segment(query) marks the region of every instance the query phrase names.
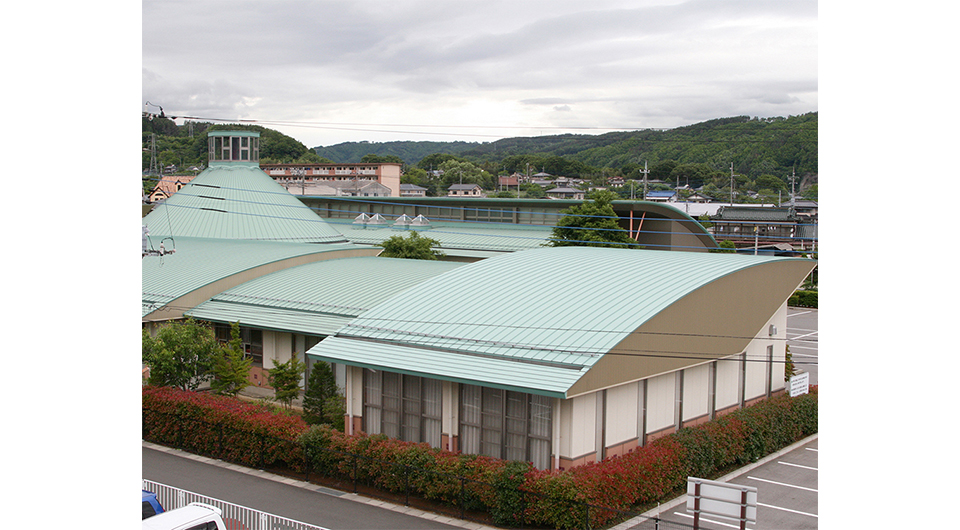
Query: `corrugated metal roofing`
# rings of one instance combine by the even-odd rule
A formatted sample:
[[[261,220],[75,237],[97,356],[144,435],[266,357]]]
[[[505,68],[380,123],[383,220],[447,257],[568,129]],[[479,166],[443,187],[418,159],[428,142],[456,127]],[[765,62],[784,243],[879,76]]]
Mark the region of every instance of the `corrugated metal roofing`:
[[[253,166],[225,166],[215,165],[205,170],[180,190],[148,214],[141,222],[149,227],[151,235],[171,235],[183,237],[272,240],[321,243],[346,242],[345,238],[324,220],[257,167]]]
[[[364,313],[336,333],[337,341],[324,340],[309,351],[311,355],[348,364],[359,364],[362,349],[378,342],[386,350],[381,358],[385,369],[408,369],[428,350],[440,366],[461,367],[466,374],[479,356],[497,362],[499,385],[506,381],[534,392],[555,393],[557,385],[533,384],[536,377],[562,368],[564,374],[578,373],[575,379],[565,378],[559,386],[570,384],[619,342],[666,307],[704,285],[736,271],[783,258],[704,253],[614,249],[594,247],[558,247],[522,251],[472,263],[420,284],[417,289],[405,292]],[[490,384],[478,374],[473,381]]]
[[[357,316],[387,299],[426,280],[465,264],[452,262],[407,260],[377,257],[355,257],[326,260],[294,267],[260,277],[219,294],[185,314],[201,319],[222,322],[239,322],[244,325],[316,335],[330,335]]]
[[[283,242],[178,237],[165,243],[168,248],[175,246],[176,253],[158,257],[142,257],[142,317],[163,305],[183,295],[222,278],[265,264],[304,255],[354,249],[354,245],[348,243],[325,245]],[[158,245],[160,239],[151,235],[151,241]]]
[[[548,241],[552,233],[552,226],[514,225],[502,223],[432,222],[429,229],[419,230],[420,235],[437,240],[440,244],[439,250],[452,254],[460,255],[459,251],[484,251],[507,252],[537,248]],[[394,228],[392,219],[386,224],[378,226],[365,226],[353,224],[353,220],[341,219],[327,219],[328,223],[353,243],[372,245],[378,244],[393,236],[406,236],[410,230]]]

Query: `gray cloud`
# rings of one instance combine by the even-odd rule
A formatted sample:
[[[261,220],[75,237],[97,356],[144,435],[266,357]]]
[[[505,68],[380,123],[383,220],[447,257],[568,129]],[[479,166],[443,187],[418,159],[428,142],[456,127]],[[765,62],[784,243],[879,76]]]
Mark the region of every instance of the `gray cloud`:
[[[817,2],[808,0],[689,0],[571,2],[439,1],[343,2],[273,0],[269,2],[143,0],[142,95],[145,101],[160,102],[168,112],[212,118],[305,122],[311,127],[278,128],[312,146],[351,140],[431,139],[407,124],[458,125],[466,140],[481,139],[469,126],[503,126],[512,128],[488,134],[520,135],[515,127],[531,127],[525,134],[539,134],[537,127],[582,126],[618,128],[669,127],[730,115],[787,115],[817,110]],[[394,134],[321,128],[323,123],[336,122],[396,125]]]

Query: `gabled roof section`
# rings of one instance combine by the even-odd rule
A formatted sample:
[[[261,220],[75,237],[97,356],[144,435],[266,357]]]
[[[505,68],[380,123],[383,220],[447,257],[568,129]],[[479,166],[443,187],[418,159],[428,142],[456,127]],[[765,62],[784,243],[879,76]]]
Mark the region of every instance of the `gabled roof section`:
[[[242,165],[215,165],[210,167],[144,217],[141,223],[148,226],[151,236],[162,236],[307,242],[312,243],[341,243],[347,240],[324,220],[257,167]]]
[[[223,291],[262,275],[285,268],[319,260],[353,256],[375,255],[379,249],[364,249],[348,243],[323,245],[283,242],[176,237],[176,252],[159,257],[146,257],[142,259],[142,317],[146,320],[162,320],[180,317],[183,312]],[[158,241],[151,235],[151,240]]]
[[[309,351],[311,356],[375,369],[373,358],[378,359],[379,367],[444,379],[522,389],[563,398],[567,390],[609,351],[661,311],[696,290],[727,275],[784,258],[745,256],[741,255],[617,249],[593,247],[560,247],[520,251],[470,264],[429,280],[366,312]],[[470,371],[480,358],[488,376]]]
[[[424,281],[463,265],[455,262],[425,261],[376,257],[357,257],[327,260],[294,267],[263,276],[218,294],[184,314],[199,319],[218,322],[239,322],[243,325],[314,335],[330,335],[357,316],[387,299]]]

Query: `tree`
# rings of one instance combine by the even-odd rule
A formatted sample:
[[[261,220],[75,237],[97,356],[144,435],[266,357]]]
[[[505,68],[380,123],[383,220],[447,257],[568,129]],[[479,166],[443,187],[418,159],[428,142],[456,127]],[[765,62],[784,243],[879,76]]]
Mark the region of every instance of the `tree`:
[[[343,431],[345,407],[342,396],[336,383],[334,374],[329,364],[319,360],[312,367],[304,395],[303,404],[304,412],[303,419],[309,424],[326,424],[331,425],[338,429]]]
[[[561,211],[564,215],[553,229],[550,242],[546,245],[555,247],[564,246],[592,246],[630,248],[630,244],[635,243],[628,233],[620,227],[618,222],[619,218],[613,209],[611,202],[617,196],[612,192],[604,190],[592,193],[587,197],[591,200]]]
[[[211,387],[215,393],[235,396],[249,384],[249,369],[252,362],[251,358],[246,357],[242,349],[242,342],[240,335],[239,323],[234,321],[231,325],[231,339],[227,346],[221,348],[221,352],[213,366],[214,377],[211,383]]]
[[[300,388],[299,386],[301,377],[305,370],[305,366],[303,362],[298,359],[296,351],[294,352],[289,360],[279,364],[276,359],[272,359],[274,367],[269,371],[269,379],[270,385],[275,389],[275,399],[289,408],[294,400],[299,396]]]
[[[190,317],[185,322],[171,321],[161,326],[154,338],[145,328],[142,332],[142,361],[149,366],[150,372],[148,383],[152,385],[176,387],[185,390],[195,390],[204,382],[212,378],[215,359],[220,355],[221,347],[210,328],[195,321]]]
[[[441,243],[431,238],[421,236],[415,231],[411,231],[408,237],[398,236],[400,235],[392,236],[377,245],[385,249],[379,256],[387,257],[409,259],[437,260],[444,255],[442,251],[434,250],[433,247],[439,247]]]

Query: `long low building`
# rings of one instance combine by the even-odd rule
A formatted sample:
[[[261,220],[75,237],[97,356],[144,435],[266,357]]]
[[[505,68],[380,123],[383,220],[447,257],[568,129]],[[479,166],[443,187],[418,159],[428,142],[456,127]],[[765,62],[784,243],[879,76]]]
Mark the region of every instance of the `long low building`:
[[[804,259],[666,250],[542,246],[547,227],[510,226],[515,239],[495,240],[508,232],[484,224],[485,233],[463,233],[459,225],[439,222],[426,231],[465,251],[487,252],[470,262],[400,260],[379,257],[376,242],[407,228],[350,223],[348,228],[323,219],[258,168],[255,133],[210,132],[211,166],[146,216],[142,272],[143,326],[151,331],[167,320],[191,317],[216,323],[220,338],[228,338],[229,324],[239,322],[245,349],[254,360],[253,383],[264,385],[271,365],[304,353],[309,365],[322,361],[333,364],[347,402],[347,430],[381,434],[458,451],[530,461],[541,468],[566,468],[630,451],[650,440],[783,391],[786,344],[786,300],[817,263]],[[682,220],[685,215],[664,210],[661,217]],[[701,233],[684,235],[702,242]]]

